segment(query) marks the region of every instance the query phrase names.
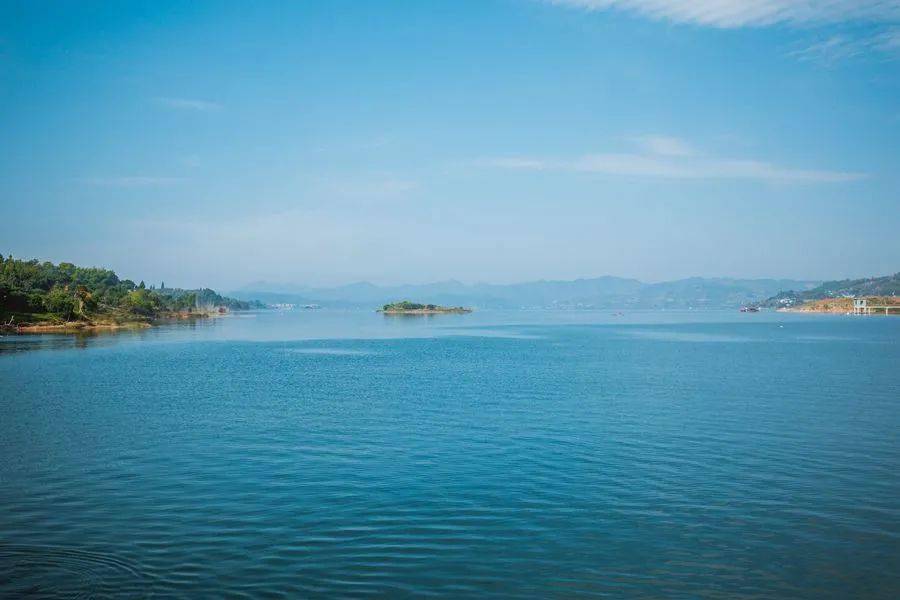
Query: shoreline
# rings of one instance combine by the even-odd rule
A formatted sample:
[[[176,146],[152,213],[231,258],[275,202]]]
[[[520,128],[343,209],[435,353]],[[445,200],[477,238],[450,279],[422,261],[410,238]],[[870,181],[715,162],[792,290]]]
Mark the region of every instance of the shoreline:
[[[854,314],[854,298],[828,298],[826,299],[812,300],[796,306],[778,308],[777,312],[823,314]],[[900,314],[900,301],[893,297],[885,297],[871,296],[865,298],[874,310],[867,314],[895,315]],[[883,309],[875,309],[876,306],[889,306],[887,314]]]
[[[63,323],[41,322],[34,323],[28,322],[20,324],[0,325],[0,332],[11,334],[38,334],[94,332],[146,329],[171,322],[203,319],[221,316],[221,314],[205,313],[177,313],[165,314],[153,319],[115,322],[68,321]]]
[[[892,310],[886,314],[882,309],[868,313],[855,314],[852,310],[830,309],[812,309],[790,308],[778,308],[776,312],[796,314],[824,314],[850,316],[900,316],[900,310],[896,311]]]
[[[30,324],[14,326],[4,326],[3,330],[12,333],[74,333],[82,331],[110,331],[124,329],[138,329],[149,328],[153,324],[146,322],[110,323],[93,324],[82,322],[67,322],[58,324]]]

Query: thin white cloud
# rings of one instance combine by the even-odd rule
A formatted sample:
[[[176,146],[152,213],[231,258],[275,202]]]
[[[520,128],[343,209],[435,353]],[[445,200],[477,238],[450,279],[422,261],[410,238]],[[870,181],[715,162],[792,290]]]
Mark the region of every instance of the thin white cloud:
[[[838,34],[815,42],[799,50],[793,51],[789,55],[804,61],[816,62],[828,65],[858,56],[866,49],[859,41],[844,35]]]
[[[175,177],[143,176],[122,176],[118,177],[98,177],[82,178],[78,180],[87,185],[99,187],[133,188],[142,187],[150,187],[170,185],[180,183],[184,179]]]
[[[221,104],[205,100],[167,97],[160,97],[154,99],[157,104],[170,109],[203,112],[219,111],[223,108]]]
[[[874,52],[888,59],[900,57],[900,28],[895,27],[867,36],[855,36],[844,33],[832,35],[826,38],[818,40],[790,53],[790,55],[804,61],[814,62],[826,65],[830,65]]]
[[[900,27],[894,27],[884,32],[876,37],[876,44],[879,49],[886,52],[900,52]]]
[[[858,180],[867,177],[862,173],[824,170],[795,169],[757,160],[701,156],[692,151],[690,145],[678,139],[661,136],[645,136],[638,139],[643,152],[589,154],[571,158],[503,157],[481,160],[478,164],[482,166],[518,170],[540,170],[570,172],[593,173],[614,176],[694,180],[721,179],[752,180],[773,183],[838,183]]]
[[[593,11],[618,10],[660,20],[724,28],[781,24],[800,25],[835,23],[849,21],[880,22],[894,22],[900,20],[900,0],[542,0],[547,3]]]

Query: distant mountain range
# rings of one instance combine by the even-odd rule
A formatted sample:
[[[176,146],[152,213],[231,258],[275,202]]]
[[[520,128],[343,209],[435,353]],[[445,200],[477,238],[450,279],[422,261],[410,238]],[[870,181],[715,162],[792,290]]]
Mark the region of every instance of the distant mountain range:
[[[538,281],[504,285],[480,283],[466,284],[454,280],[418,285],[380,286],[364,282],[329,288],[317,288],[257,282],[230,293],[236,298],[271,303],[317,304],[325,307],[372,308],[391,302],[406,300],[444,305],[485,308],[730,308],[752,303],[759,303],[786,290],[806,291],[816,288],[821,282],[774,279],[692,278],[660,283],[646,283],[633,279],[606,276],[568,281]]]
[[[900,296],[900,272],[892,275],[880,277],[850,280],[828,281],[810,289],[792,289],[780,292],[766,300],[763,305],[772,307],[791,306],[814,300],[819,300],[831,298],[871,296]]]

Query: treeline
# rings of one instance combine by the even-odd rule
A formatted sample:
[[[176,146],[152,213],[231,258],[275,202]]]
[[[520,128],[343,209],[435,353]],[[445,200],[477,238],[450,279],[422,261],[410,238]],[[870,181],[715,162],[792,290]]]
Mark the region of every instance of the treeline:
[[[192,301],[197,308],[209,308],[223,306],[231,310],[248,310],[252,309],[265,308],[265,304],[258,301],[245,301],[220,295],[212,289],[206,288],[195,290],[186,290],[178,288],[171,288],[161,287],[153,291],[163,296],[170,298],[175,302],[187,300]]]
[[[423,304],[411,302],[407,300],[401,301],[383,305],[382,310],[387,311],[419,310],[427,309],[428,310],[434,310],[440,308],[433,304]]]
[[[224,306],[236,310],[251,308],[255,304],[222,297],[210,289],[188,290],[147,287],[143,281],[137,283],[128,279],[121,279],[110,269],[81,267],[65,262],[57,264],[35,260],[22,260],[0,255],[0,317],[4,322],[61,321],[89,321],[100,318],[119,320],[147,320],[161,316],[168,312],[191,312],[201,308]]]

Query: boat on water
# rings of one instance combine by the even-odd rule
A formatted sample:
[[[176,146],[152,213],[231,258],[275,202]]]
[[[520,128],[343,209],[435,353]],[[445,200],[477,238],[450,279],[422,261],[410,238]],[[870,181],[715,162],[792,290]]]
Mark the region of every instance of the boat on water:
[[[740,312],[745,313],[755,313],[760,311],[759,307],[753,306],[743,306],[740,308]]]

